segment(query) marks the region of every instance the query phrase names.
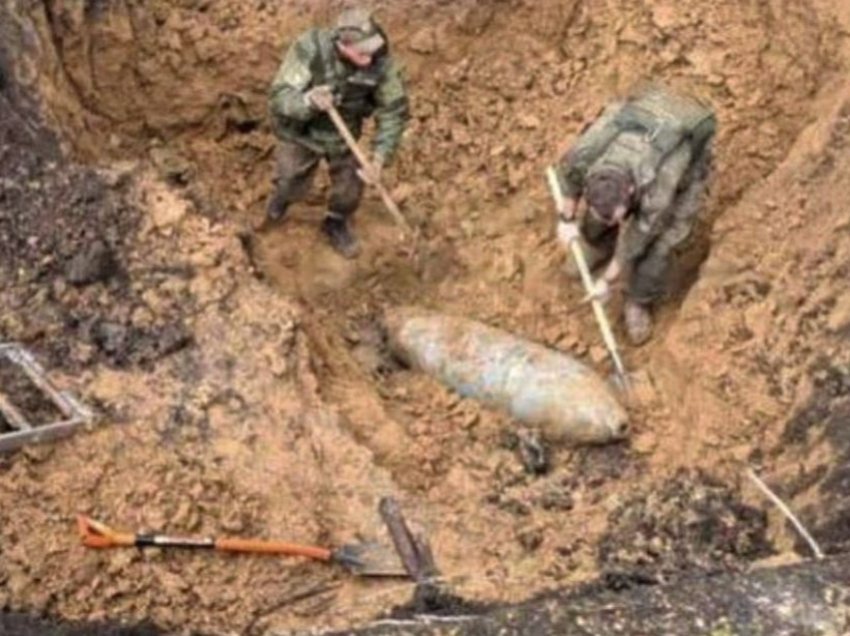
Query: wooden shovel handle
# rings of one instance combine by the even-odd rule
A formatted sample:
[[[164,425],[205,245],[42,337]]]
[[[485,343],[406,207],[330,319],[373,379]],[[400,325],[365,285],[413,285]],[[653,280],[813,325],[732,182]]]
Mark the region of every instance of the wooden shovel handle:
[[[628,389],[628,377],[617,346],[611,326],[601,301],[595,298],[591,300],[591,305],[604,342],[607,348],[617,373],[624,385]],[[570,249],[579,271],[583,285],[589,294],[593,293],[594,284],[592,276],[580,244],[573,239],[570,243]],[[555,168],[550,166],[547,170],[546,175],[551,193],[558,207],[564,202],[564,196],[560,188]]]
[[[372,164],[363,151],[350,131],[339,113],[335,107],[331,106],[326,112],[363,169],[370,173],[373,171]],[[396,222],[408,236],[412,236],[413,232],[412,228],[404,217],[393,199],[382,183],[379,182],[374,184],[385,206],[391,214]]]

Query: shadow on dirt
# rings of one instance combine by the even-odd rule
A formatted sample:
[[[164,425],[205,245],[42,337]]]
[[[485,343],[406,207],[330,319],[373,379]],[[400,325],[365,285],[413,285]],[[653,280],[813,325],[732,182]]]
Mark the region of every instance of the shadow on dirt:
[[[132,626],[127,626],[105,623],[81,623],[63,622],[48,618],[35,617],[16,613],[0,613],[0,636],[159,636],[166,633],[150,624],[143,624]]]

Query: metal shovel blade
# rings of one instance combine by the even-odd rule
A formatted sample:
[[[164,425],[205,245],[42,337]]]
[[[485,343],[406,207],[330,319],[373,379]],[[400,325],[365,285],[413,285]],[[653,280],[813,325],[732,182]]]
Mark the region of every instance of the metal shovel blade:
[[[370,543],[348,544],[333,551],[332,559],[346,568],[354,575],[362,576],[410,578],[397,552],[392,548],[382,544],[369,542]]]

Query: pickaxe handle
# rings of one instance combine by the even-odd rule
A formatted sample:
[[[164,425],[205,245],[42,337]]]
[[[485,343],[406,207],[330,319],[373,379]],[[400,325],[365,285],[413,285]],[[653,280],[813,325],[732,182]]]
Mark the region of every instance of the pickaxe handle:
[[[603,340],[608,350],[615,367],[616,372],[624,386],[628,388],[628,377],[617,347],[613,332],[601,301],[596,298],[591,298],[591,305],[602,335]],[[572,240],[569,245],[572,254],[580,273],[583,284],[588,294],[593,294],[594,286],[593,279],[581,246],[577,240]],[[550,190],[558,208],[562,206],[564,199],[554,167],[550,166],[547,170],[547,179]]]
[[[350,131],[336,108],[332,105],[326,112],[351,151],[355,156],[364,171],[373,174],[372,164]],[[412,229],[402,214],[398,206],[382,183],[376,182],[374,184],[385,206],[391,214],[398,225],[409,235],[413,234]]]

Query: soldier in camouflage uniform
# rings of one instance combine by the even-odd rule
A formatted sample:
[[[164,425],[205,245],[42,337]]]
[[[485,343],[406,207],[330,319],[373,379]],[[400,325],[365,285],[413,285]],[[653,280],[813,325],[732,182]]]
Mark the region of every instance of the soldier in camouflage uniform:
[[[606,300],[614,282],[625,278],[624,320],[630,340],[638,346],[650,338],[652,329],[651,306],[664,294],[666,277],[673,253],[689,236],[695,223],[710,168],[711,143],[716,127],[715,115],[708,106],[692,97],[677,94],[664,87],[652,86],[607,107],[596,121],[586,129],[558,165],[558,177],[566,201],[559,211],[558,236],[565,244],[574,239],[579,239],[592,269],[608,262],[606,270],[596,282],[593,296]],[[587,205],[579,226],[576,222],[579,202],[583,197]]]
[[[267,205],[267,221],[282,219],[289,205],[305,195],[320,160],[325,159],[328,163],[331,182],[330,200],[322,228],[333,247],[346,257],[353,258],[358,252],[357,242],[349,227],[349,222],[360,202],[365,182],[378,181],[381,170],[396,152],[408,119],[408,100],[399,69],[389,54],[387,38],[368,11],[363,9],[343,10],[334,29],[312,29],[301,35],[289,49],[272,83],[269,98],[274,130],[281,142],[277,159],[276,188]],[[335,106],[355,137],[360,137],[364,120],[373,114],[377,122],[372,158],[373,174],[364,174],[326,113],[331,104]]]

